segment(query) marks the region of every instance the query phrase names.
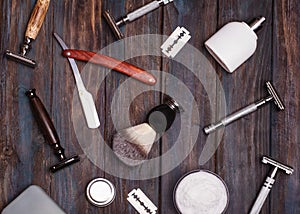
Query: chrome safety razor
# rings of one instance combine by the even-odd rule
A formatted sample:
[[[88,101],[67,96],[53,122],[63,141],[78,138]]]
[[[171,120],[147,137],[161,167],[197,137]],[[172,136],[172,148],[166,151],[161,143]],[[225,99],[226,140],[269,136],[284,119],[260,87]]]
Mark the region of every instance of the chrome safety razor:
[[[128,14],[124,17],[117,21],[116,20],[111,14],[109,10],[106,10],[103,14],[103,15],[113,32],[115,36],[119,39],[125,38],[119,27],[125,24],[133,21],[158,8],[163,5],[165,5],[173,1],[174,0],[155,0],[132,12]]]
[[[273,101],[280,111],[285,109],[285,107],[278,94],[270,81],[266,82],[266,86],[269,94],[269,96],[245,107],[242,109],[226,117],[220,121],[216,123],[204,128],[204,133],[209,134],[213,132],[222,127],[224,127],[229,124],[251,113],[255,111],[261,106],[265,105],[271,101]]]
[[[284,170],[286,174],[291,175],[293,172],[294,171],[292,167],[288,166],[277,161],[271,158],[264,156],[261,163],[273,165],[274,167],[270,174],[266,179],[262,187],[250,212],[250,214],[259,214],[260,211],[275,181],[275,176],[278,170],[279,169]]]

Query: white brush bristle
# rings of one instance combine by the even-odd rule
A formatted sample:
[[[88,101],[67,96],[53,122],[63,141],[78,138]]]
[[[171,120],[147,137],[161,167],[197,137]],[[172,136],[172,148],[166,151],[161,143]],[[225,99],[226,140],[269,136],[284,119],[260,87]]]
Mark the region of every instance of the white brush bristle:
[[[121,135],[123,137],[128,141],[131,143],[135,144],[143,148],[143,149],[147,154],[149,153],[154,142],[156,137],[156,133],[154,129],[148,124],[146,123],[144,123],[139,125],[122,130],[119,132]]]

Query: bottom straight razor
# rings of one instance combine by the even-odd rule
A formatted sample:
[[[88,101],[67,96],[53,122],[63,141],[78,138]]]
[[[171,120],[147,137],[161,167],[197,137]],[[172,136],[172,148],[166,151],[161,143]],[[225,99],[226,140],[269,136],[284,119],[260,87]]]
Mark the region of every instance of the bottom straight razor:
[[[78,68],[74,59],[68,58],[68,60],[71,66],[75,79],[79,95],[80,100],[83,110],[87,123],[88,127],[92,129],[98,128],[100,125],[100,123],[94,100],[91,93],[87,91],[85,87],[79,72]],[[63,50],[69,49],[68,48],[64,42],[58,35],[58,34],[54,33],[54,35],[56,39],[59,43]]]

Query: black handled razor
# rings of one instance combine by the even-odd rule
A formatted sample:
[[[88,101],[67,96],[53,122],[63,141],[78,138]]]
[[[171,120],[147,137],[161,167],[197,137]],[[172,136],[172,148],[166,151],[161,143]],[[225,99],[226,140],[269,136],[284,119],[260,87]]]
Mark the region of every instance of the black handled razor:
[[[280,110],[284,110],[285,108],[283,103],[279,97],[279,96],[272,84],[268,81],[266,84],[269,95],[269,96],[257,102],[247,106],[240,110],[226,117],[220,121],[205,128],[204,127],[204,131],[207,135],[213,132],[222,127],[224,127],[229,124],[251,113],[255,111],[261,106],[265,105],[271,101],[273,101],[278,108]]]

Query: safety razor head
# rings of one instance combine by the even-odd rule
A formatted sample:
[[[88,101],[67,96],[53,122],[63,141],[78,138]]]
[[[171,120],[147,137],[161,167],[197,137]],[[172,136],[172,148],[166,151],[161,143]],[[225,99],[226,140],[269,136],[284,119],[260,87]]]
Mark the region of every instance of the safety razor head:
[[[50,171],[53,173],[54,173],[64,168],[80,161],[80,157],[76,155],[77,156],[74,156],[70,158],[65,159],[60,162],[57,164],[50,167]]]
[[[5,54],[7,58],[8,58],[15,61],[30,67],[34,68],[36,67],[36,63],[35,61],[24,56],[19,54],[14,53],[8,50],[6,50]]]
[[[291,167],[286,165],[271,158],[266,156],[263,156],[262,163],[266,164],[270,164],[286,172],[286,174],[291,175],[293,173],[294,169]]]
[[[107,10],[103,12],[103,15],[106,21],[116,37],[119,39],[125,38],[124,37],[124,36],[115,20],[113,16],[111,15],[109,10]]]
[[[285,108],[285,107],[283,103],[279,97],[279,96],[275,89],[271,83],[272,82],[267,81],[269,82],[266,82],[266,85],[269,93],[273,98],[275,104],[280,110],[284,110]]]

